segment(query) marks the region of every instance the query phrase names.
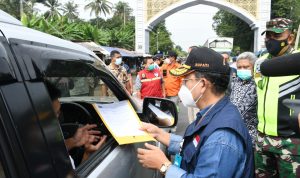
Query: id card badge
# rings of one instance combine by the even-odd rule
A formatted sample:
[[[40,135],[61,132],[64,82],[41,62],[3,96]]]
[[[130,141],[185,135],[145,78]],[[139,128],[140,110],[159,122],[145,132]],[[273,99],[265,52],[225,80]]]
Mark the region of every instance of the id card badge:
[[[181,154],[177,154],[175,155],[174,164],[175,166],[180,167],[181,166],[182,156],[179,155]]]

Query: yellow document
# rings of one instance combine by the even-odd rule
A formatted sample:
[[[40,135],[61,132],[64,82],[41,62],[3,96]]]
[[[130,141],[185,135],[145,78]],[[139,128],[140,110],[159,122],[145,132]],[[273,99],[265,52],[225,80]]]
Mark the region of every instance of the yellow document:
[[[155,139],[145,132],[140,130],[141,122],[139,118],[131,104],[128,100],[118,102],[106,104],[96,104],[98,103],[92,104],[97,112],[105,125],[108,129],[112,135],[120,145],[124,144],[128,144],[138,142],[155,141]]]

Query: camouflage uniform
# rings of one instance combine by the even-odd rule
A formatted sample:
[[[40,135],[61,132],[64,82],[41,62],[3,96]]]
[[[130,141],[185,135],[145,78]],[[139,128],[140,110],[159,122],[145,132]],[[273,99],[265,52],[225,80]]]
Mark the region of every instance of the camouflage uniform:
[[[296,138],[286,138],[273,136],[269,136],[259,133],[256,141],[256,145],[255,164],[256,168],[255,173],[256,173],[256,177],[263,178],[284,177],[289,178],[300,177],[300,158],[299,154],[300,150],[300,139]]]
[[[125,67],[121,66],[120,66],[116,68],[115,69],[111,63],[110,65],[108,65],[109,70],[113,73],[114,77],[115,75],[117,79],[126,87],[126,83],[129,82],[129,78],[126,70]],[[107,90],[108,96],[114,96],[111,90],[109,89]],[[104,84],[102,83],[104,82],[100,83],[100,84]]]
[[[116,76],[119,81],[124,85],[129,81],[128,75],[126,69],[122,66],[117,67],[119,68],[114,68],[111,63],[108,67],[112,73]]]

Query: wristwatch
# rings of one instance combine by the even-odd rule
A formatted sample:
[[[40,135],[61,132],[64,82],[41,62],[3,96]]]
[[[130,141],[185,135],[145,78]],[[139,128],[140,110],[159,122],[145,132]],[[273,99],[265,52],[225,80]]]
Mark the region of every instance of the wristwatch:
[[[164,175],[165,175],[165,174],[169,167],[172,163],[170,162],[165,162],[167,163],[163,163],[160,169],[160,173]]]

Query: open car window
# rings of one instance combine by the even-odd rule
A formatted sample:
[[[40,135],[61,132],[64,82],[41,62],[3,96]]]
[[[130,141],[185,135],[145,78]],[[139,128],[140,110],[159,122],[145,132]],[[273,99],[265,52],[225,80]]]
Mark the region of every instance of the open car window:
[[[107,137],[106,142],[93,154],[97,154],[102,151],[102,149],[111,147],[114,140],[103,123],[100,117],[94,109],[92,105],[94,103],[102,103],[102,104],[115,102],[119,101],[119,100],[112,91],[109,86],[105,84],[101,77],[47,77],[46,79],[56,86],[60,90],[61,94],[61,98],[59,99],[61,104],[59,120],[65,140],[73,137],[78,129],[79,128],[84,126],[87,124],[97,124],[97,128],[93,129],[101,132],[101,136],[106,135]],[[68,151],[71,157],[74,162],[76,168],[81,167],[83,162],[91,162],[89,157],[86,161],[82,158],[85,150],[84,146],[80,146],[72,149]]]

